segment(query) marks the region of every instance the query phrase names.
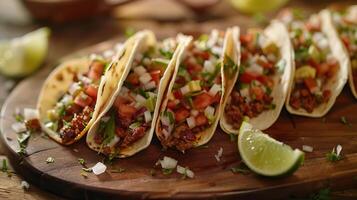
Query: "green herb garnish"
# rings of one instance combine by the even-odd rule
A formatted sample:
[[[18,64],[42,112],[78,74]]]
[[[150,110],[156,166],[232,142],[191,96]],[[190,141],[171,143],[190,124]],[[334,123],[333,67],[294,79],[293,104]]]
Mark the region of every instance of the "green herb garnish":
[[[49,164],[50,163],[54,163],[55,161],[53,157],[49,157],[46,159],[46,163]]]
[[[330,152],[326,154],[326,159],[331,162],[336,162],[342,159],[342,156],[339,151],[338,153],[335,149],[334,147],[333,150]]]
[[[82,158],[78,158],[78,162],[82,165],[85,165],[85,160]]]
[[[172,174],[172,173],[174,169],[175,168],[168,169],[164,169],[163,167],[162,172],[164,175],[168,175]]]
[[[125,37],[128,38],[132,36],[136,33],[135,29],[131,27],[127,27],[124,32]]]

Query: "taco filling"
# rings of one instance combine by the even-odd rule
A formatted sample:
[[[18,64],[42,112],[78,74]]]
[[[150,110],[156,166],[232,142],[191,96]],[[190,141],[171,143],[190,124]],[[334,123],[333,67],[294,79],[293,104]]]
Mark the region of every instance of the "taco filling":
[[[94,142],[101,147],[99,152],[106,154],[113,154],[113,152],[120,152],[120,150],[133,144],[143,138],[152,127],[152,123],[154,115],[160,82],[177,46],[175,39],[167,39],[156,48],[150,47],[144,52],[137,52],[131,66],[131,68],[110,110],[100,119],[99,126],[94,137]]]
[[[357,18],[356,13],[353,13],[352,8],[349,13],[347,10],[339,11],[334,11],[333,14],[333,20],[335,24],[340,37],[342,41],[348,52],[350,58],[352,70],[353,80],[354,87],[357,88]],[[357,9],[354,9],[354,11],[357,11]]]
[[[54,108],[47,111],[49,121],[45,123],[45,126],[58,133],[63,142],[66,143],[75,139],[85,128],[90,120],[93,113],[97,97],[97,92],[101,77],[108,63],[107,61],[97,58],[99,59],[93,59],[90,65],[88,72],[83,74],[74,74],[73,82],[65,93],[58,100]]]
[[[288,27],[295,54],[295,67],[296,67],[294,80],[291,93],[289,104],[294,110],[303,109],[309,113],[322,104],[327,103],[331,97],[331,90],[327,87],[329,83],[337,73],[339,69],[339,65],[337,59],[332,55],[327,36],[321,31],[321,18],[317,15],[312,15],[307,21],[295,20],[291,12],[285,12],[282,17],[284,22],[288,25]]]
[[[216,34],[211,35],[209,39],[206,35],[201,36],[200,39],[192,43],[187,46],[183,56],[182,62],[177,70],[177,74],[174,80],[172,89],[169,93],[167,105],[160,114],[159,129],[161,133],[160,141],[164,147],[175,147],[179,150],[183,151],[193,147],[195,141],[199,139],[198,133],[203,132],[209,128],[215,120],[215,114],[220,105],[222,93],[221,54],[222,54],[224,33],[215,32]]]
[[[255,31],[251,31],[246,34],[240,36],[241,48],[241,62],[238,79],[227,103],[224,113],[228,123],[238,130],[244,118],[252,118],[256,117],[265,111],[275,109],[274,98],[271,93],[277,83],[274,77],[282,73],[284,66],[284,60],[280,60],[279,49],[277,45],[273,42],[268,40],[268,39],[263,33]]]

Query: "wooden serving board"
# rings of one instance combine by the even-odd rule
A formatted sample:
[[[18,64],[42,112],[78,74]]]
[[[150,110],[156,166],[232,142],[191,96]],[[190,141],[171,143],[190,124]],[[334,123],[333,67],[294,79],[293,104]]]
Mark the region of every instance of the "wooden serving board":
[[[199,148],[188,151],[184,154],[174,150],[163,151],[158,141],[155,137],[151,145],[145,150],[130,158],[115,161],[104,174],[97,176],[89,172],[87,179],[81,175],[82,166],[78,162],[78,158],[84,158],[90,168],[98,162],[102,161],[104,157],[91,150],[86,146],[84,138],[78,143],[68,147],[60,145],[53,141],[38,134],[32,135],[27,148],[28,156],[22,158],[16,153],[19,148],[17,141],[17,135],[10,127],[15,121],[13,114],[17,108],[34,108],[42,84],[49,72],[49,68],[23,81],[13,91],[2,108],[0,126],[2,134],[1,140],[7,151],[12,164],[18,173],[24,176],[30,183],[62,196],[74,199],[116,199],[120,197],[127,199],[213,199],[218,198],[233,199],[240,198],[245,199],[272,198],[285,198],[291,195],[303,195],[324,187],[329,187],[333,189],[352,187],[357,187],[357,114],[357,102],[352,96],[347,86],[337,100],[335,105],[325,118],[314,119],[289,115],[284,108],[276,123],[266,132],[275,138],[296,148],[302,148],[302,144],[314,147],[313,153],[306,153],[306,159],[304,165],[296,172],[290,176],[277,179],[266,178],[253,174],[233,174],[230,169],[239,165],[241,161],[237,148],[237,141],[231,141],[229,136],[218,127],[214,136],[205,148]],[[169,156],[178,160],[179,165],[189,167],[195,174],[195,179],[182,179],[180,174],[163,175],[161,170],[154,164],[164,156]],[[338,144],[342,145],[344,159],[336,163],[327,162],[325,154],[329,152]],[[85,54],[92,52],[100,52],[112,47],[116,40],[99,44],[74,55]],[[222,146],[223,155],[219,163],[214,156]],[[120,167],[126,170],[121,173],[111,173],[110,169]],[[344,124],[339,121],[342,115],[350,122],[350,126]],[[53,157],[55,162],[49,164],[45,163],[48,157]],[[155,174],[151,175],[153,169]]]

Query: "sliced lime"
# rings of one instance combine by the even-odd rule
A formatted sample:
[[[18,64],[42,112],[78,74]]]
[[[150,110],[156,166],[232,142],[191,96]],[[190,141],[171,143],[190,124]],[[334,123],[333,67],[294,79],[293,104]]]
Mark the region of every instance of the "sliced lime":
[[[266,12],[274,10],[278,8],[288,1],[289,0],[269,0],[271,1],[263,0],[231,0],[232,5],[239,10],[245,13],[255,13]]]
[[[304,159],[304,153],[298,149],[293,150],[290,146],[284,144],[270,137],[262,132],[258,130],[254,130],[250,124],[246,122],[243,122],[240,129],[239,133],[238,142],[238,148],[243,161],[250,169],[258,174],[265,176],[280,176],[292,173],[303,163]]]
[[[6,76],[15,77],[22,77],[27,75],[33,72],[40,67],[45,58],[47,54],[48,46],[48,40],[50,32],[49,28],[42,28],[35,31],[29,33],[21,37],[17,38],[7,41],[0,41],[0,72]]]

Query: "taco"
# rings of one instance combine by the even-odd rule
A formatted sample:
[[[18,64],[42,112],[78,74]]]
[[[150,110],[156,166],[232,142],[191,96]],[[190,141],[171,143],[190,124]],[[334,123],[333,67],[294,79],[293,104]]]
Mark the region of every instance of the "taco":
[[[286,103],[286,107],[289,112],[293,114],[311,117],[319,117],[323,116],[330,110],[339,94],[342,90],[347,80],[348,72],[348,60],[343,46],[333,25],[330,13],[326,9],[317,14],[312,15],[309,19],[305,19],[300,16],[295,16],[290,10],[285,10],[279,17],[286,25],[289,31],[294,50],[295,64],[295,69],[294,78],[292,78]]]
[[[213,30],[210,36],[202,35],[194,42],[191,37],[179,56],[173,77],[164,95],[164,99],[160,109],[160,114],[157,121],[156,128],[156,133],[162,145],[165,147],[175,148],[183,152],[188,149],[202,145],[208,142],[214,134],[221,113],[221,109],[225,88],[224,89],[225,81],[223,67],[229,68],[233,71],[237,69],[236,65],[237,55],[232,47],[232,30],[228,29],[226,33]]]
[[[349,82],[350,88],[355,98],[357,98],[357,90],[356,92],[357,86],[357,5],[354,5],[342,10],[332,10],[332,18],[335,26],[338,32],[339,36],[345,47],[346,51],[349,56]]]
[[[39,118],[42,129],[47,133],[49,137],[53,139],[60,144],[69,145],[80,139],[87,131],[104,106],[108,98],[108,94],[103,94],[103,90],[105,85],[106,75],[104,74],[106,68],[118,68],[121,63],[117,63],[118,57],[125,57],[126,54],[129,54],[130,49],[125,50],[125,46],[133,46],[134,38],[127,41],[123,49],[119,50],[112,62],[99,56],[91,56],[71,59],[64,62],[57,67],[47,78],[42,87],[37,104],[37,108],[39,112]]]
[[[91,128],[87,136],[87,143],[90,148],[111,157],[128,157],[146,148],[151,142],[158,113],[159,107],[161,103],[162,95],[172,75],[176,62],[176,58],[181,48],[180,39],[169,38],[161,42],[157,42],[154,33],[147,31],[137,33],[142,35],[135,49],[127,62],[122,75],[120,79],[116,80],[115,87],[112,91],[113,97],[107,103],[104,110],[100,115]]]
[[[227,96],[224,103],[223,112],[220,121],[221,128],[228,133],[238,133],[241,124],[243,120],[249,120],[252,125],[256,128],[262,130],[269,128],[277,119],[284,104],[287,94],[289,85],[289,81],[293,73],[292,61],[293,63],[293,55],[288,32],[282,23],[274,21],[263,31],[254,29],[248,30],[246,34],[238,35],[234,36],[240,40],[240,62],[239,71],[235,77],[235,82],[232,83],[233,89]]]

